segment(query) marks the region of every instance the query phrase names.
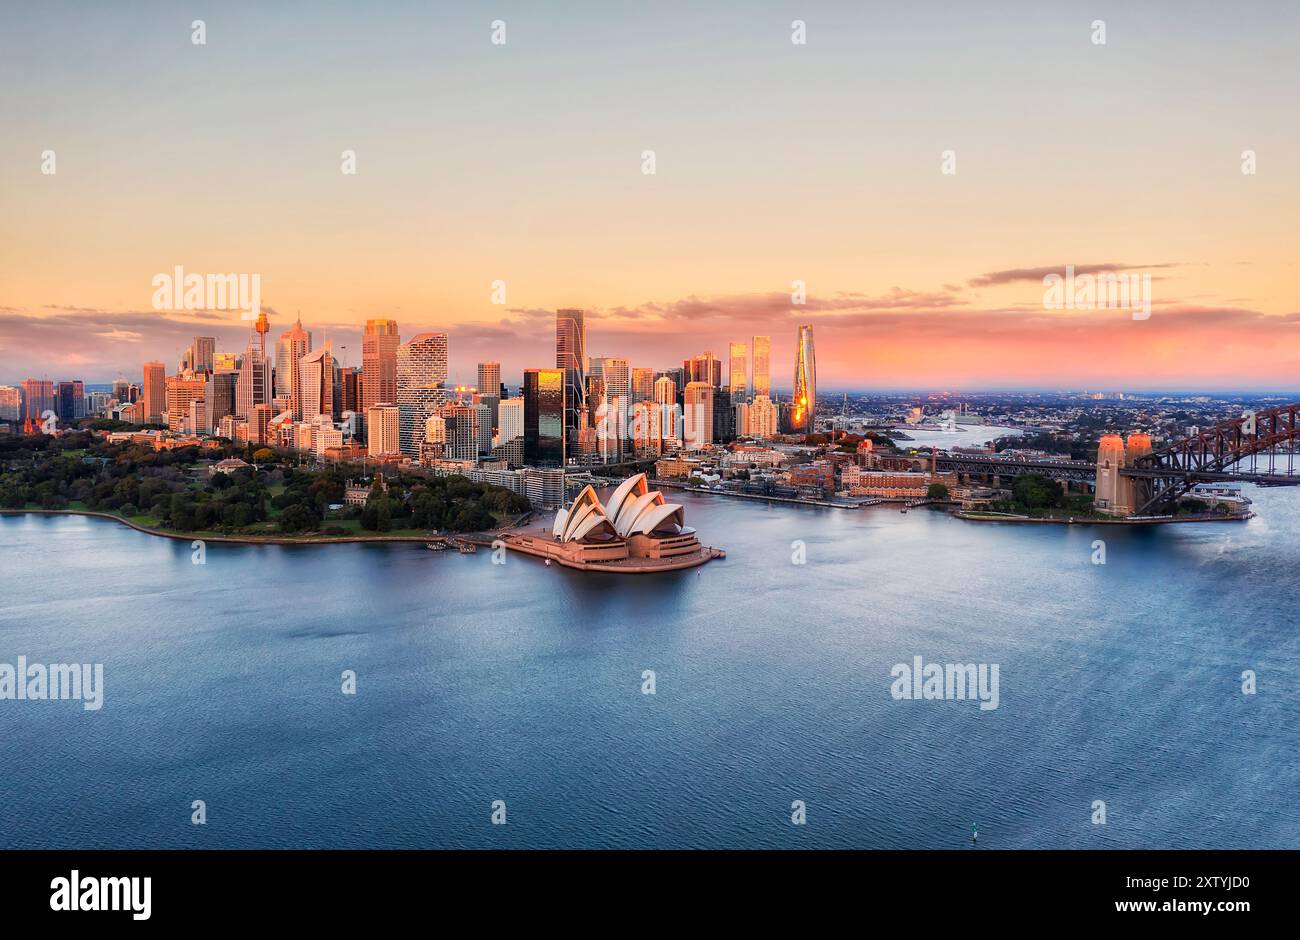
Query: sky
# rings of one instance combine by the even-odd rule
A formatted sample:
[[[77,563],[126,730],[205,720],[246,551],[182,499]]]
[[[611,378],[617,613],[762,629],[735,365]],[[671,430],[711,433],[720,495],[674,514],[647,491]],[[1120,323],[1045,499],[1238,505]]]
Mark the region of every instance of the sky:
[[[819,384],[827,388],[1300,389],[1300,125],[1294,114],[1300,95],[1300,5],[1291,2],[993,3],[748,2],[226,3],[5,4],[0,53],[0,383],[32,376],[98,382],[140,375],[140,362],[158,357],[174,368],[193,335],[217,335],[220,349],[242,350],[248,329],[235,311],[155,310],[153,277],[174,271],[259,274],[274,336],[296,318],[359,365],[359,325],[373,317],[397,319],[404,338],[429,329],[449,332],[452,380],[472,382],[477,361],[498,360],[512,385],[525,367],[554,366],[554,309],[588,309],[588,351],[662,369],[757,334],[771,335],[773,382],[789,387],[798,323],[815,324]],[[1151,275],[1151,312],[1045,309],[1043,275],[1066,267]],[[804,21],[807,43],[791,43],[793,20]],[[206,44],[193,44],[193,20],[204,20]],[[493,20],[505,21],[505,44],[492,43]],[[342,173],[343,151],[355,152],[356,174]],[[806,304],[792,304],[793,282],[806,284]],[[1245,150],[1255,152],[1255,173],[1241,172]],[[56,173],[42,173],[46,150],[55,151]],[[492,303],[495,281],[505,282],[505,303]]]

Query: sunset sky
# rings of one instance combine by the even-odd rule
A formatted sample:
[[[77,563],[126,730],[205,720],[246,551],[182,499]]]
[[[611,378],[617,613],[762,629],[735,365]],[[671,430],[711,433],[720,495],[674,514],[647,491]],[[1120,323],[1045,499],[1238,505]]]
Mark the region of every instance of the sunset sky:
[[[525,367],[554,365],[554,308],[588,308],[588,352],[661,368],[758,333],[771,334],[773,381],[789,387],[797,323],[813,322],[823,388],[1300,389],[1300,54],[1300,4],[1278,3],[733,3],[502,3],[6,3],[0,51],[0,384],[31,376],[104,382],[159,357],[174,369],[191,335],[218,335],[220,349],[242,350],[247,327],[235,313],[156,312],[151,278],[165,271],[260,273],[274,338],[301,311],[304,325],[360,361],[359,324],[370,316],[397,319],[404,338],[432,328],[449,331],[453,380],[472,380],[476,361],[497,358],[512,385]],[[1154,295],[1151,319],[1136,322],[1124,311],[1044,310],[1042,274],[1068,265],[1149,271]],[[807,282],[808,304],[790,306],[793,280]],[[207,45],[191,44],[191,20],[206,20]],[[790,43],[793,19],[807,22],[807,45]],[[356,151],[357,175],[340,172],[342,150]],[[506,45],[490,43],[492,20],[506,21]],[[1242,174],[1242,150],[1256,151],[1258,174]],[[942,151],[956,151],[956,175],[940,173]],[[57,174],[41,174],[42,151],[56,151]],[[495,279],[507,282],[507,304],[490,303]],[[1106,20],[1106,45],[1091,42],[1094,19]],[[641,173],[645,149],[656,151],[656,174]]]

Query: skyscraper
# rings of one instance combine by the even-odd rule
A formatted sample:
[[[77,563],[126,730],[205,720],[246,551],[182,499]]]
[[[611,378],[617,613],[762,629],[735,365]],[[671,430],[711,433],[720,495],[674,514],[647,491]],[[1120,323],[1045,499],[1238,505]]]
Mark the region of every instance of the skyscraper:
[[[156,361],[143,363],[142,401],[143,405],[141,424],[160,424],[164,422],[167,410],[166,397],[166,368],[164,363]]]
[[[746,401],[748,393],[748,351],[745,343],[729,343],[729,378],[730,402],[734,404]]]
[[[808,433],[813,430],[816,404],[816,384],[813,327],[810,323],[799,326],[794,375],[791,424],[796,433]]]
[[[632,368],[630,382],[630,400],[632,404],[654,400],[654,393],[655,373],[653,369],[647,368]]]
[[[337,363],[333,356],[331,343],[327,341],[322,349],[304,354],[297,364],[298,406],[300,410],[296,415],[297,419],[307,421],[322,417],[332,421],[337,417],[340,411],[341,384],[338,375]]]
[[[491,428],[499,427],[499,404],[501,399],[500,362],[483,362],[478,364],[477,371],[477,388],[481,401],[488,405],[490,412]]]
[[[56,395],[56,408],[59,418],[65,422],[81,418],[86,416],[84,383],[80,380],[59,382]]]
[[[673,379],[665,375],[661,375],[655,380],[653,388],[654,390],[653,399],[656,403],[663,404],[673,404],[676,400],[676,388]]]
[[[448,400],[446,385],[448,377],[448,335],[444,332],[427,332],[416,335],[409,342],[398,347],[396,354],[397,372],[396,403],[399,407],[400,416],[401,452],[417,459],[427,419],[430,415],[441,413]]]
[[[760,395],[767,396],[771,395],[770,370],[770,336],[756,336],[752,336],[752,394],[755,398]]]
[[[304,414],[301,390],[300,367],[301,359],[312,351],[312,334],[302,328],[300,316],[292,328],[281,333],[276,346],[276,355],[274,385],[274,393],[276,397],[288,398],[295,420],[303,420]]]
[[[381,404],[369,409],[366,414],[366,420],[368,431],[368,456],[373,457],[395,456],[400,452],[399,411],[397,405]]]
[[[194,373],[211,373],[214,369],[214,362],[216,338],[208,336],[195,336],[189,349],[188,366]]]
[[[776,406],[767,395],[757,395],[750,405],[748,412],[749,425],[748,434],[754,438],[765,439],[775,437],[778,432],[778,415]]]
[[[251,339],[240,362],[239,376],[236,388],[236,415],[247,420],[253,418],[253,408],[260,404],[272,405],[273,395],[271,367],[261,350],[262,342],[255,345]]]
[[[702,381],[693,381],[687,384],[685,393],[684,438],[687,445],[693,447],[701,447],[713,441],[713,411],[714,387],[711,383]]]
[[[362,410],[368,415],[371,408],[376,404],[397,404],[397,351],[400,345],[400,338],[396,321],[384,319],[367,320],[362,340],[363,378],[361,397]]]
[[[13,421],[20,420],[22,416],[21,412],[22,396],[20,389],[12,386],[0,385],[0,420]]]
[[[523,391],[524,405],[524,441],[525,461],[532,466],[563,466],[566,456],[566,369],[530,369],[525,371]]]
[[[706,382],[717,388],[721,385],[721,363],[711,352],[707,351],[701,355],[696,356],[683,362],[684,380],[686,384],[693,382]]]
[[[604,384],[606,410],[604,416],[602,442],[605,446],[604,455],[610,459],[621,459],[624,441],[629,439],[630,430],[629,421],[631,387],[631,373],[627,359],[618,357],[603,357],[592,361],[593,372],[599,374]],[[600,411],[598,407],[591,416],[593,420],[600,418]]]
[[[585,338],[585,311],[574,309],[559,309],[556,315],[556,367],[564,371],[564,386],[563,395],[565,403],[564,423],[569,439],[576,440],[582,411],[586,403],[586,374],[587,358]]]
[[[525,404],[523,398],[510,398],[501,401],[499,407],[499,439],[503,444],[524,436],[524,416]]]
[[[196,433],[202,429],[191,426],[191,404],[204,400],[206,381],[201,377],[195,377],[193,371],[166,378],[166,422],[170,431]]]

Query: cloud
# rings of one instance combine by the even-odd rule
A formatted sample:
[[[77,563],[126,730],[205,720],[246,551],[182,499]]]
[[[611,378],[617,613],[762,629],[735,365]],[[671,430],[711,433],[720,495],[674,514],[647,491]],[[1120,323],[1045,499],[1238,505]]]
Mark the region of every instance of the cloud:
[[[995,286],[1021,282],[1033,282],[1041,284],[1044,277],[1050,274],[1056,274],[1064,277],[1066,264],[1032,268],[1020,268],[989,272],[969,280],[968,285],[972,287],[982,287]],[[1182,266],[1182,263],[1141,264],[1107,263],[1093,264],[1073,265],[1074,275],[1092,274],[1133,270],[1152,270]]]

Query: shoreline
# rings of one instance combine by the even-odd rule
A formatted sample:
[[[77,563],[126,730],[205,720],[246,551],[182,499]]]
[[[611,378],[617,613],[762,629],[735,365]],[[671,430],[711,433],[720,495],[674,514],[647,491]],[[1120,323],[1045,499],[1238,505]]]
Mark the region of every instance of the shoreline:
[[[1255,517],[1253,512],[1235,515],[1204,514],[1180,517],[1175,516],[1165,517],[1111,518],[1083,517],[1058,518],[1036,517],[1008,514],[973,514],[960,510],[950,514],[956,518],[973,522],[1075,525],[1113,525],[1134,526],[1208,522],[1243,522]]]
[[[326,536],[322,535],[297,538],[286,536],[245,536],[193,533],[182,533],[156,529],[141,525],[119,515],[87,510],[9,509],[0,509],[0,515],[40,514],[45,515],[71,515],[101,518],[118,522],[141,533],[181,541],[197,541],[255,545],[320,545],[377,542],[402,543],[426,543],[434,539],[465,538],[484,535],[484,533],[463,533],[418,535]]]

